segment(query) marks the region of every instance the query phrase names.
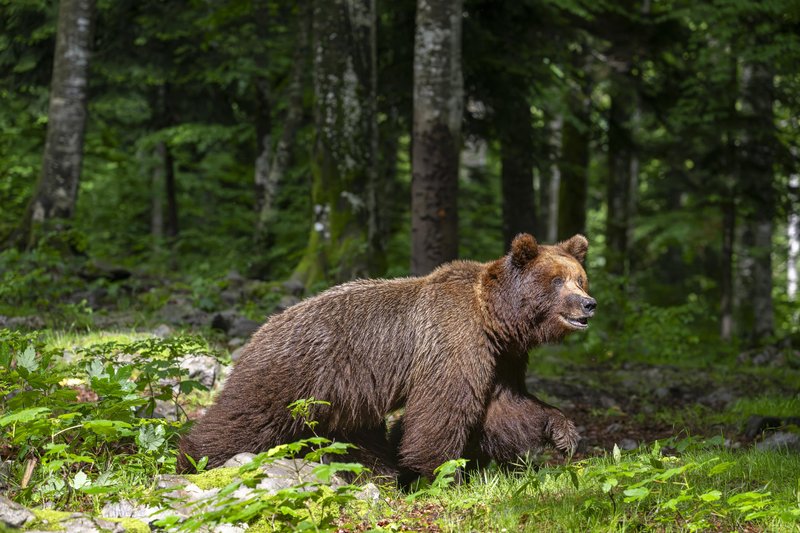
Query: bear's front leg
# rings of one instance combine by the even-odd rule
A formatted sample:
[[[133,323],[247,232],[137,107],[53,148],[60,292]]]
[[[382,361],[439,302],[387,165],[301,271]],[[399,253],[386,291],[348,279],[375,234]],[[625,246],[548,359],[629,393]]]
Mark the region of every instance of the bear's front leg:
[[[539,453],[546,445],[551,445],[566,455],[571,455],[575,452],[579,437],[574,425],[560,410],[543,402],[534,396],[499,384],[494,392],[486,413],[480,438],[480,456],[484,459],[493,459],[499,463],[512,463],[530,453]]]
[[[484,414],[486,400],[478,395],[468,385],[461,388],[455,387],[448,391],[435,391],[429,388],[419,390],[407,402],[404,414],[392,429],[392,442],[399,442],[398,453],[400,466],[417,474],[433,479],[435,469],[446,461],[464,457],[468,440],[478,429]]]

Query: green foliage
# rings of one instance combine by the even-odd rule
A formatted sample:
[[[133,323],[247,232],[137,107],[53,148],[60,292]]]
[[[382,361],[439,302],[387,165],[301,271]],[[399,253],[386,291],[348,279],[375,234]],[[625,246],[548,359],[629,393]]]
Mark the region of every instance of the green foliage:
[[[0,427],[10,455],[18,460],[18,470],[26,463],[38,464],[33,482],[26,487],[14,486],[11,491],[22,501],[41,503],[49,501],[65,504],[74,490],[85,496],[117,492],[131,473],[146,476],[174,467],[175,459],[171,444],[180,428],[179,424],[148,417],[158,400],[175,403],[193,391],[204,388],[200,383],[187,379],[177,362],[183,354],[208,352],[204,344],[192,338],[148,339],[126,343],[116,342],[93,345],[78,350],[77,364],[69,365],[61,361],[62,351],[45,347],[34,334],[23,334],[3,329],[0,333],[0,413]],[[20,481],[21,472],[16,472],[13,479]]]

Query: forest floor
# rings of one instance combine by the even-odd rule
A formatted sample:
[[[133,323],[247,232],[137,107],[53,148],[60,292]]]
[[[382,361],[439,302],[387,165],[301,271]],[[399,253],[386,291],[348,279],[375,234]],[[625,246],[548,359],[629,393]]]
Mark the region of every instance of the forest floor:
[[[566,346],[541,348],[533,353],[527,383],[530,391],[564,411],[576,423],[582,437],[577,454],[568,460],[555,454],[541,457],[513,472],[491,469],[460,484],[450,485],[444,472],[438,482],[409,495],[389,484],[381,484],[369,507],[336,500],[292,499],[288,522],[263,521],[231,505],[228,514],[203,514],[205,522],[170,524],[174,529],[210,528],[220,531],[239,531],[248,522],[254,531],[301,527],[303,513],[338,505],[329,524],[317,515],[314,528],[363,531],[606,530],[629,527],[663,530],[733,530],[751,531],[800,530],[800,395],[800,359],[797,352],[743,353],[735,360],[677,360],[669,364],[648,362],[632,357],[592,357]],[[268,310],[245,303],[257,298],[275,311],[298,302],[298,287],[247,280],[232,274],[223,284],[170,284],[132,282],[137,291],[109,291],[108,284],[72,295],[54,312],[33,313],[20,307],[16,316],[0,316],[0,327],[39,332],[47,349],[53,349],[74,363],[92,352],[86,348],[110,341],[128,343],[143,339],[171,339],[185,334],[198,335],[217,356],[180,359],[182,371],[217,390],[238,351]],[[75,455],[69,468],[46,459],[57,439],[52,435],[47,453],[7,444],[0,448],[8,473],[0,472],[0,483],[12,498],[33,508],[39,506],[96,517],[123,493],[151,502],[150,488],[171,469],[169,459],[130,477],[127,491],[100,490],[103,473],[99,457],[113,448],[108,444]],[[41,484],[56,483],[51,494],[19,485],[31,460],[24,457],[39,457],[33,479]],[[84,487],[82,498],[69,496],[82,491],[74,479],[87,455],[93,455],[93,466],[86,470],[97,491]],[[199,415],[210,400],[210,394],[193,392],[182,405],[192,418]],[[79,386],[79,401],[103,403],[86,380]],[[62,519],[43,520],[40,515],[26,526],[41,529],[64,527]],[[57,466],[67,480],[67,497],[58,497]],[[85,436],[66,441],[67,446],[88,446]],[[171,417],[160,401],[157,416]],[[22,421],[19,409],[5,416]],[[239,530],[216,525],[230,521]],[[140,525],[127,524],[124,529],[141,530]],[[0,411],[0,426],[9,427]],[[174,439],[165,445],[174,454]]]

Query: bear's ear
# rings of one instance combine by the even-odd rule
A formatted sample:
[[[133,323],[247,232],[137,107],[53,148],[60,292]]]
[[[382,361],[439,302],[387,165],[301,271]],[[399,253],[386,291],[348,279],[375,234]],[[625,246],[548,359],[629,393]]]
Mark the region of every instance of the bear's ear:
[[[536,257],[538,254],[538,243],[532,235],[525,233],[521,233],[516,236],[512,242],[510,255],[513,264],[518,267],[523,267]]]
[[[576,258],[579,262],[583,263],[585,259],[589,244],[587,238],[580,234],[577,234],[569,239],[558,244],[559,247],[569,254]]]

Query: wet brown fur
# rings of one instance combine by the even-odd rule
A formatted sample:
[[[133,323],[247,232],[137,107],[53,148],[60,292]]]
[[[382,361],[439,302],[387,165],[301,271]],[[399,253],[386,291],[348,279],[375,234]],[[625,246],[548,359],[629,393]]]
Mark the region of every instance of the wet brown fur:
[[[292,419],[286,405],[298,399],[312,397],[330,402],[330,406],[318,406],[314,412],[318,434],[360,446],[351,459],[360,461],[377,473],[395,475],[402,470],[428,476],[444,461],[464,456],[484,463],[491,459],[506,463],[550,443],[567,453],[573,451],[578,437],[573,425],[562,413],[527,392],[524,381],[528,350],[541,343],[557,341],[571,330],[560,316],[577,316],[575,295],[586,295],[586,276],[581,264],[589,242],[581,235],[554,246],[539,245],[532,236],[523,233],[516,238],[508,255],[489,263],[457,261],[441,266],[426,277],[356,281],[337,286],[306,300],[269,319],[251,338],[219,397],[180,444],[179,471],[191,470],[185,454],[197,459],[207,455],[209,467],[217,467],[238,452],[257,452],[307,436],[301,421]],[[385,417],[402,406],[404,413],[394,432],[395,440],[387,439]]]

